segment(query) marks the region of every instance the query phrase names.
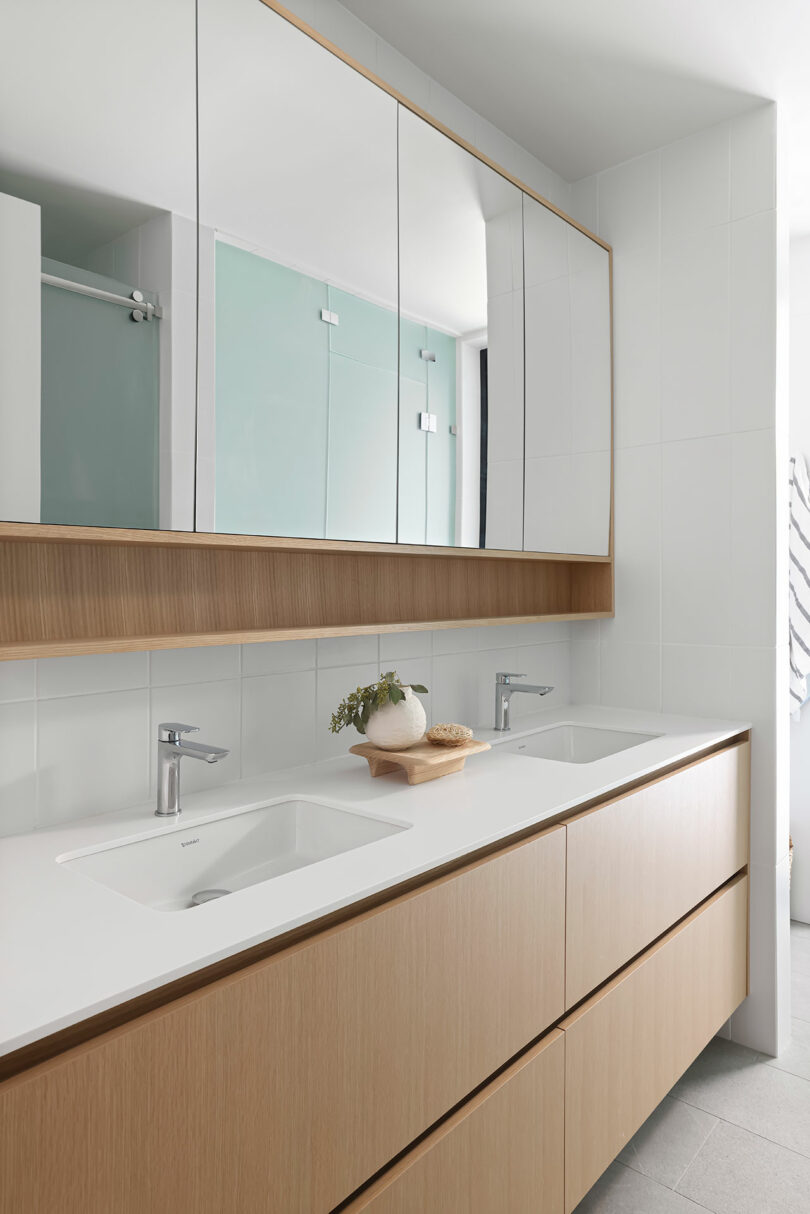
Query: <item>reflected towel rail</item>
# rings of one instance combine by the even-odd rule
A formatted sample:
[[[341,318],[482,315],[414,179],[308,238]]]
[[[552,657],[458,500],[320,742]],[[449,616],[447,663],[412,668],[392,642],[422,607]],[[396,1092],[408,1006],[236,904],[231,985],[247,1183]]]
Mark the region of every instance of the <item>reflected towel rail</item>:
[[[41,279],[43,285],[48,285],[117,305],[129,308],[134,320],[144,320],[161,319],[163,315],[162,308],[145,300],[141,291],[134,290],[131,297],[126,297],[91,286],[42,272]]]

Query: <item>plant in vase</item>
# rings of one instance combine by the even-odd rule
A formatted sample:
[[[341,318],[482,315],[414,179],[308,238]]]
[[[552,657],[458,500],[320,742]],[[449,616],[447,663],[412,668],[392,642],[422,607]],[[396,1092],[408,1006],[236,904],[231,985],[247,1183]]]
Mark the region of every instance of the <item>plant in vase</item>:
[[[403,684],[394,670],[381,675],[379,681],[366,687],[359,687],[345,698],[332,715],[330,727],[332,733],[337,733],[347,726],[353,726],[374,745],[385,750],[404,750],[421,740],[425,733],[426,723],[425,711],[416,693],[427,694],[427,688],[420,684]]]

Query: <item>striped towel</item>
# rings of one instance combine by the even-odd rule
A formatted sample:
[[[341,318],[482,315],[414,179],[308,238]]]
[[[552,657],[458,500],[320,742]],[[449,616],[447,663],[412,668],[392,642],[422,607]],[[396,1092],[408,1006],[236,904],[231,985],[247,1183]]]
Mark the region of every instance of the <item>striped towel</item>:
[[[791,712],[797,717],[808,696],[808,677],[810,673],[810,481],[805,460],[801,455],[790,460],[790,542],[789,635]]]

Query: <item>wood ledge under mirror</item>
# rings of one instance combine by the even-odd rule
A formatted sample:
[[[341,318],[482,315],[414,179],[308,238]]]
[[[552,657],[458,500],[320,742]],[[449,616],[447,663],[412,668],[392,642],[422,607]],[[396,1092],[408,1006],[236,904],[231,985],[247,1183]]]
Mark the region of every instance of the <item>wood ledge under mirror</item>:
[[[352,543],[3,523],[0,527],[0,660],[199,646],[549,620],[590,619],[613,615],[613,561],[608,557],[438,549]]]

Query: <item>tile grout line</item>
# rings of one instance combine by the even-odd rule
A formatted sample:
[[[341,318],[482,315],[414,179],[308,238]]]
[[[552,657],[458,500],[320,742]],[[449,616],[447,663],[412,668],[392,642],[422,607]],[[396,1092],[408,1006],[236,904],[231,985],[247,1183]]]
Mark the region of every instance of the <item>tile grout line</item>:
[[[716,1118],[689,1162],[684,1168],[674,1186],[673,1191],[678,1192],[678,1186],[680,1185],[687,1173],[693,1165],[716,1129],[721,1119],[712,1114]],[[684,1194],[679,1195],[686,1196]]]
[[[810,1162],[810,1154],[805,1154],[776,1140],[729,1119],[714,1113],[710,1113],[717,1121],[729,1125],[762,1141],[786,1151],[800,1159]],[[709,1111],[678,1096],[673,1097],[689,1107],[697,1109],[702,1112],[709,1113]],[[794,1076],[789,1072],[781,1072],[785,1074],[791,1074],[792,1078],[804,1078],[800,1076]],[[804,1081],[810,1083],[810,1079]]]

